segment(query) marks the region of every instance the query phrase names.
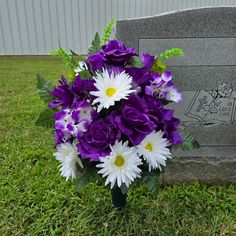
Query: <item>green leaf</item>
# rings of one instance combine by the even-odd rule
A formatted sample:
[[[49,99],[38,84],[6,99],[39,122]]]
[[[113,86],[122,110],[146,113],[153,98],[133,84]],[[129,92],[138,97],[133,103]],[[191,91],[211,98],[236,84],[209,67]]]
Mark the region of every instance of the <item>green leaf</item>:
[[[82,61],[86,59],[86,56],[79,54],[78,54],[71,49],[70,50],[70,51],[72,55],[72,56],[76,56],[77,59],[78,57],[78,61]]]
[[[39,116],[35,123],[35,125],[40,126],[42,126],[48,128],[53,128],[54,124],[53,116],[55,112],[51,109],[50,108],[46,108]]]
[[[140,68],[144,67],[144,64],[141,59],[137,56],[133,56],[132,58],[127,61],[127,67],[131,67]]]
[[[104,29],[104,33],[101,38],[102,43],[103,45],[107,43],[110,39],[112,34],[113,29],[116,23],[116,21],[113,17],[110,22],[106,25]]]
[[[160,185],[160,173],[155,171],[147,173],[146,174],[143,178],[143,182],[147,187],[150,192],[155,192],[159,189]]]
[[[174,49],[167,50],[163,53],[160,54],[160,59],[164,61],[164,60],[168,60],[176,56],[183,57],[181,56],[185,56],[184,55],[183,51],[179,48],[172,48]]]
[[[127,186],[124,184],[122,184],[120,188],[122,193],[125,194],[127,194],[128,190]]]
[[[68,74],[67,75],[68,79],[73,79],[75,77],[75,73],[73,69],[69,69]]]
[[[79,73],[80,77],[84,80],[90,76],[90,75],[89,71],[85,70],[84,70],[80,72]]]
[[[180,130],[180,133],[181,135],[184,140],[185,141],[181,144],[178,144],[173,147],[176,148],[181,148],[183,150],[191,150],[196,149],[200,147],[200,145],[196,139],[190,134],[188,133],[184,130]]]
[[[153,66],[151,70],[152,72],[156,72],[160,74],[161,74],[166,70],[166,66],[164,65],[162,61],[160,61],[157,57],[154,62]]]
[[[49,103],[53,98],[53,96],[51,94],[51,90],[53,89],[51,83],[45,80],[41,75],[37,74],[37,86],[38,94],[41,99],[42,100],[46,103]]]
[[[89,48],[88,53],[91,54],[95,53],[101,49],[101,43],[100,38],[98,32],[95,34],[95,36],[92,42],[90,47]]]
[[[71,68],[74,69],[78,66],[74,58],[73,52],[71,57],[67,52],[66,51],[66,50],[60,47],[60,48],[57,49],[50,52],[50,55],[59,56],[62,58],[65,65],[66,66]]]
[[[84,174],[80,176],[79,176],[77,180],[77,192],[80,193],[81,193],[87,184],[90,180],[89,176],[85,174]]]

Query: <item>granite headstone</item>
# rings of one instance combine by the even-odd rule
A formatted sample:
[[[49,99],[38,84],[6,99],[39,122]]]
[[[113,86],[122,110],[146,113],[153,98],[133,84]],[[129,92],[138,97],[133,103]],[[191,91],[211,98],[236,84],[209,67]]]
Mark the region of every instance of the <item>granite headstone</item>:
[[[168,183],[175,182],[186,182],[196,180],[219,183],[219,182],[232,183],[236,183],[236,7],[220,7],[218,8],[202,8],[168,13],[157,16],[144,18],[118,21],[116,28],[116,37],[123,42],[129,47],[134,47],[139,54],[147,52],[158,55],[167,49],[178,47],[184,51],[184,57],[171,59],[166,63],[173,73],[173,79],[177,87],[182,90],[184,102],[178,105],[173,105],[170,107],[176,109],[175,116],[180,118],[182,122],[182,127],[194,135],[200,143],[201,148],[193,151],[174,151],[174,157],[169,164],[163,176],[163,180]]]

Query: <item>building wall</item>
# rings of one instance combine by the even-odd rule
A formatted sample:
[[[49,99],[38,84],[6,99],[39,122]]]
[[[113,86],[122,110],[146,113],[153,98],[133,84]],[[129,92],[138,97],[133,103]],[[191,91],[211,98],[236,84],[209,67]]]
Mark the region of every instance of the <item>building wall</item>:
[[[86,54],[89,45],[96,31],[101,33],[104,27],[112,17],[119,19],[135,18],[145,16],[150,16],[155,15],[169,11],[210,6],[236,6],[236,0],[0,0],[0,55],[32,55],[47,54],[51,50],[58,48],[58,41],[62,47],[68,49],[70,48],[79,53]]]

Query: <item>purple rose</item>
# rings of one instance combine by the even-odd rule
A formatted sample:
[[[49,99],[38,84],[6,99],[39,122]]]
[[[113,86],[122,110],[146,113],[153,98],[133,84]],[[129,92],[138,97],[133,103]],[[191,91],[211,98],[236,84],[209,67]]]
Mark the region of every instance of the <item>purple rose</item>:
[[[88,158],[92,161],[98,161],[100,157],[108,155],[110,152],[110,145],[113,145],[115,142],[115,140],[119,140],[121,136],[121,134],[114,121],[113,115],[111,113],[109,116],[104,119],[100,119],[94,120],[88,128],[87,132],[84,135],[84,136],[79,139],[78,150],[82,157],[84,158]]]
[[[144,99],[146,104],[147,104],[149,118],[155,123],[158,124],[158,123],[161,119],[163,114],[162,113],[164,105],[161,101],[156,99],[155,97],[146,95],[142,98]]]
[[[108,70],[109,74],[114,73],[115,74],[119,74],[123,72],[124,70],[125,72],[125,67],[123,66],[108,65],[106,68]]]
[[[61,107],[64,108],[62,109],[71,107],[72,104],[74,99],[74,95],[71,88],[67,82],[67,80],[62,76],[61,80],[59,80],[60,85],[53,89],[51,93],[55,98],[58,98],[55,100],[51,101],[49,105],[51,108],[55,108],[59,106],[63,106]]]
[[[120,129],[124,134],[128,136],[129,139],[133,145],[137,145],[144,139],[146,135],[150,134],[156,127],[155,122],[151,121],[148,115],[148,109],[146,105],[145,101],[136,95],[131,95],[128,100],[123,102],[121,113],[121,114],[117,115],[115,119]]]
[[[133,56],[137,55],[135,52],[134,48],[126,48],[126,47],[121,41],[115,40],[110,40],[107,44],[103,46],[101,52],[104,57],[105,59],[106,57],[107,62],[113,64],[123,64],[129,59]]]
[[[98,53],[95,53],[89,56],[85,62],[90,71],[94,72],[99,71],[101,71],[105,64],[105,59],[101,53],[100,52],[96,52]]]

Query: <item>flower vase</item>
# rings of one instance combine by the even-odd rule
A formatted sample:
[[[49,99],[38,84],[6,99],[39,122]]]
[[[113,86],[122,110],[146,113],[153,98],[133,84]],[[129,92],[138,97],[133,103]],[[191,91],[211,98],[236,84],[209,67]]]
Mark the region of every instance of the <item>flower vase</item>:
[[[126,204],[127,194],[123,194],[121,190],[118,186],[115,186],[112,190],[111,188],[112,202],[113,206],[120,209],[124,208]]]

